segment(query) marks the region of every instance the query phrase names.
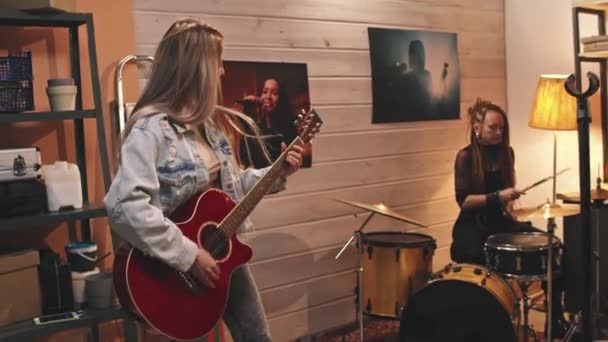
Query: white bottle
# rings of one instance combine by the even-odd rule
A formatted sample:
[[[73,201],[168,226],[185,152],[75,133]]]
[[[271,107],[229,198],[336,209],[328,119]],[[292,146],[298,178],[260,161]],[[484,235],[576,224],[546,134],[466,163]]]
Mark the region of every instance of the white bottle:
[[[51,165],[44,165],[41,170],[41,174],[46,186],[47,196],[47,202],[49,211],[57,211],[62,208],[67,207],[72,207],[76,209],[82,208],[82,193],[79,167],[75,164],[64,161],[57,161]]]

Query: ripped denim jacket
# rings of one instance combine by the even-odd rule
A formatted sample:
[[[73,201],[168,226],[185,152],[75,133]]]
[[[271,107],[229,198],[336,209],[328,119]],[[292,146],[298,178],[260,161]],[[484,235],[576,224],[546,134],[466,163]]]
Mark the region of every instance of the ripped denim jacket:
[[[120,166],[104,199],[111,227],[120,237],[145,253],[152,256],[181,271],[187,271],[195,260],[198,248],[196,243],[183,236],[180,230],[167,216],[196,193],[207,186],[209,181],[208,171],[196,148],[194,132],[170,121],[166,114],[157,113],[138,120],[122,145]],[[210,123],[206,123],[205,129],[208,140],[220,163],[220,177],[222,188],[237,204],[257,181],[266,173],[268,169],[241,169],[235,161],[230,144],[220,130]],[[239,228],[241,232],[252,228],[252,222],[247,218]],[[285,181],[281,180],[270,191],[275,192],[284,189]]]

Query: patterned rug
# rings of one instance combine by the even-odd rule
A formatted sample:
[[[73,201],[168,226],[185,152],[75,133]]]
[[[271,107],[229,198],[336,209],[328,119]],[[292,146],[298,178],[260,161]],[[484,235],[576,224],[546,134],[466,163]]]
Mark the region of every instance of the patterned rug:
[[[399,320],[366,318],[364,321],[364,337],[365,341],[374,342],[399,342]],[[345,342],[360,341],[360,332],[357,324],[353,324],[314,337],[314,341],[331,342]]]
[[[365,341],[374,342],[399,342],[399,320],[383,319],[366,317],[364,320],[364,337]],[[343,327],[319,334],[305,341],[336,342],[347,342],[360,341],[360,332],[357,324],[353,323]],[[544,317],[545,313],[534,310],[530,310],[531,323],[540,342],[545,342],[544,330]],[[599,327],[602,331],[597,335],[602,341],[608,337],[608,318],[603,318]],[[518,340],[522,342],[525,340],[522,327],[518,327],[517,332]],[[528,341],[535,341],[531,336]]]
[[[399,321],[395,320],[379,319],[366,318],[364,322],[364,340],[372,342],[399,342]],[[341,328],[315,336],[311,341],[330,342],[349,342],[360,341],[360,333],[357,324],[352,324]],[[544,341],[544,334],[540,331],[535,331],[540,341]],[[519,341],[524,341],[523,335],[523,331],[518,332]],[[528,341],[534,341],[531,335]]]

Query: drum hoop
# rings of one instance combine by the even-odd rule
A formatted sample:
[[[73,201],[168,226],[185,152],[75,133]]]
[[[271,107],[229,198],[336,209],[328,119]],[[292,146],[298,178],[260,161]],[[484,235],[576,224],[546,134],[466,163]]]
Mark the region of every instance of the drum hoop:
[[[486,274],[489,273],[497,275],[496,279],[498,279],[502,284],[508,288],[513,298],[517,299],[517,296],[512,286],[503,278],[503,274],[499,272],[493,268],[485,265],[474,264],[468,263],[458,263],[449,265],[450,269],[452,269],[455,267],[466,267],[464,266],[475,268],[479,268],[483,270]],[[489,287],[485,287],[483,284],[468,282],[463,280],[457,279],[447,279],[442,277],[442,278],[431,279],[428,283],[436,281],[445,280],[445,281],[452,280],[456,280],[477,285],[485,288],[489,290]],[[492,295],[498,300],[498,295],[492,291]],[[437,273],[443,273],[444,269]]]
[[[530,281],[545,280],[547,279],[546,272],[542,274],[533,275],[527,274],[515,274],[500,272],[500,274],[504,276],[509,278],[518,279],[524,281]],[[559,277],[561,274],[561,270],[554,269],[552,273],[554,277]],[[493,268],[494,272],[499,272],[494,269]]]
[[[525,247],[520,245],[506,244],[494,244],[486,242],[485,245],[485,250],[491,249],[492,250],[506,251],[519,252],[527,252],[544,251],[548,250],[548,246],[541,246],[535,247],[529,246]],[[561,246],[560,242],[556,244],[554,244],[553,249],[559,249]]]
[[[545,280],[546,278],[546,274],[540,275],[528,275],[505,273],[500,273],[503,275],[507,277],[524,281],[530,281]],[[555,270],[554,273],[556,273]]]
[[[378,232],[364,233],[362,239],[364,245],[383,247],[393,247],[410,248],[431,247],[436,250],[436,240],[432,236],[424,234],[416,233],[403,232],[393,231],[376,231]],[[413,242],[405,242],[383,241],[378,241],[368,240],[365,236],[382,235],[380,234],[397,235],[414,235],[419,237],[423,237],[427,239],[427,241]]]
[[[498,243],[491,241],[493,236],[497,236],[516,235],[531,235],[547,237],[547,233],[539,232],[514,232],[512,233],[502,233],[496,234],[489,236],[484,245],[487,248],[491,248],[496,250],[513,251],[543,251],[548,249],[548,245],[539,246],[535,247],[518,245],[510,243]],[[553,236],[554,241],[553,244],[554,249],[556,248],[560,248],[562,244],[560,240],[557,237]]]

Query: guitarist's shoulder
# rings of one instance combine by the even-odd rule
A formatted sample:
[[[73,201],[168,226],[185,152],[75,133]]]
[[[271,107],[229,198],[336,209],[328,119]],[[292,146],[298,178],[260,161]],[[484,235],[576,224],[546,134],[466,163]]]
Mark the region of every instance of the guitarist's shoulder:
[[[147,131],[158,137],[174,136],[179,133],[183,133],[188,130],[184,125],[172,119],[164,112],[157,111],[152,113],[146,114],[135,122],[133,127]]]
[[[159,126],[161,121],[168,121],[169,119],[167,114],[159,111],[147,112],[147,114],[145,110],[141,117],[134,122],[133,128],[136,128],[151,131],[155,130]]]

